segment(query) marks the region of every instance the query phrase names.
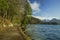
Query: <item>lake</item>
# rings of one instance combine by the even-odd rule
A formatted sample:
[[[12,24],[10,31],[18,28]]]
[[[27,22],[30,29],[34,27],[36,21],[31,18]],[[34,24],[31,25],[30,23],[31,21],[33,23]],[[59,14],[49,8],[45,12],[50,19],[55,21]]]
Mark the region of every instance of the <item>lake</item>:
[[[43,25],[39,24],[31,24],[33,25],[28,25],[26,28],[26,35],[27,33],[29,37],[30,36],[32,40],[60,40],[60,25],[45,25],[41,24]]]

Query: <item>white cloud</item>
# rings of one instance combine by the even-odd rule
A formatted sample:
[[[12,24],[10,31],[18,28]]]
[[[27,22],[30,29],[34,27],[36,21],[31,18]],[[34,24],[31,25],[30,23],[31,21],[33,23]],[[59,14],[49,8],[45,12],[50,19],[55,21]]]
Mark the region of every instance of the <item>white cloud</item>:
[[[47,19],[46,17],[35,16],[31,16],[42,20]]]
[[[52,20],[54,18],[58,19],[60,18],[54,17],[45,17],[35,16],[31,16],[42,20],[47,19]]]
[[[34,14],[37,13],[41,12],[40,11],[40,7],[39,9],[40,5],[40,4],[35,1],[36,2],[32,3],[29,2]]]
[[[39,10],[39,4],[36,2],[32,3],[30,3],[32,10]]]

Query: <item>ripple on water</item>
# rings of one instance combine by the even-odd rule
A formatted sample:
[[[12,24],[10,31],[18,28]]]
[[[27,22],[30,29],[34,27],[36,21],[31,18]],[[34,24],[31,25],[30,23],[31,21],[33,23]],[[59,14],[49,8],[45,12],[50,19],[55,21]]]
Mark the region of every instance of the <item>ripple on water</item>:
[[[34,40],[60,40],[60,25],[32,25],[32,28],[29,24],[29,26],[27,26],[26,32],[29,36],[30,34],[30,37]],[[33,28],[33,26],[34,26],[34,27]]]

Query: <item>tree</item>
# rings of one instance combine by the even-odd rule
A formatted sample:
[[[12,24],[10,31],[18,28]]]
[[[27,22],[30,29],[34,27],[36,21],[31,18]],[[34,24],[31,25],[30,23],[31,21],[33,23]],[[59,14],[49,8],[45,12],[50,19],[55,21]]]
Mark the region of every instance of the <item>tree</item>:
[[[0,0],[0,16],[2,16],[2,17],[6,15],[4,14],[6,14],[9,7],[9,5],[8,0]]]
[[[31,18],[31,13],[32,11],[30,6],[28,2],[27,2],[25,6],[25,12],[23,20],[21,22],[21,26],[24,26],[21,28],[25,29],[27,24],[28,24],[28,22]]]

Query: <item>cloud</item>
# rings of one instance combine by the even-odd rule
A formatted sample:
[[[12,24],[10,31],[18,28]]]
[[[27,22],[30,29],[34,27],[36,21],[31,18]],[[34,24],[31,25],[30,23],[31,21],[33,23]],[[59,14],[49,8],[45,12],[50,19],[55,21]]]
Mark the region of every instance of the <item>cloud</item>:
[[[40,4],[35,1],[36,2],[31,3],[29,2],[33,12],[33,14],[39,13],[40,11]]]
[[[39,10],[39,4],[36,2],[30,4],[33,11],[34,10]]]
[[[45,17],[35,16],[31,16],[37,18],[41,20],[48,19]],[[49,19],[50,19],[50,18],[49,17]]]
[[[35,16],[31,16],[37,18],[41,20],[47,19],[52,20],[54,18],[58,19],[60,18],[54,17],[47,17]]]

